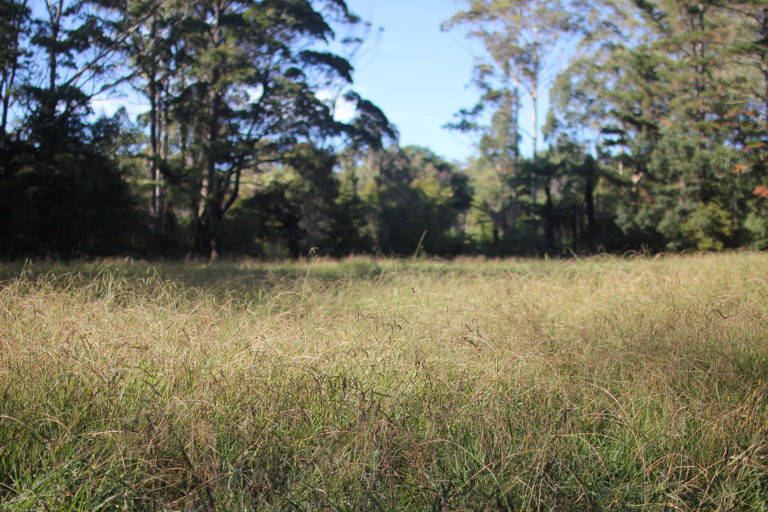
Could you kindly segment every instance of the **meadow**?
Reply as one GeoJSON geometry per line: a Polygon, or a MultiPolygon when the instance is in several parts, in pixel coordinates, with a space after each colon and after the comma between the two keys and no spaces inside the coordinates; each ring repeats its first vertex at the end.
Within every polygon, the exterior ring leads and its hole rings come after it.
{"type": "Polygon", "coordinates": [[[96,511],[282,511],[465,510],[766,511],[768,502],[768,253],[732,253],[655,257],[599,257],[577,260],[319,260],[294,263],[220,262],[214,265],[123,261],[0,264],[0,511],[96,511]]]}

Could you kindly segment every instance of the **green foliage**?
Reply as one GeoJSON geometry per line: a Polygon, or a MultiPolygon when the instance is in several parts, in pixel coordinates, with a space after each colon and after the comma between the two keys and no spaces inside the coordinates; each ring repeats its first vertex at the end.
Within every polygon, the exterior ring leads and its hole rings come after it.
{"type": "Polygon", "coordinates": [[[72,256],[126,254],[142,252],[145,233],[142,219],[136,210],[132,193],[117,162],[109,158],[104,151],[116,134],[99,128],[109,124],[105,119],[95,123],[91,132],[79,131],[59,143],[57,152],[20,142],[4,145],[1,149],[4,154],[0,166],[0,214],[5,220],[0,228],[0,237],[4,240],[2,252],[4,256],[17,257],[29,255],[72,256]]]}
{"type": "MultiPolygon", "coordinates": [[[[331,25],[341,26],[354,24],[358,21],[343,1],[222,2],[217,0],[198,3],[192,11],[181,5],[151,2],[151,13],[129,46],[141,72],[141,86],[150,101],[150,179],[157,183],[150,199],[151,213],[158,218],[163,210],[164,187],[173,187],[173,179],[184,181],[196,230],[196,251],[213,259],[226,248],[220,244],[227,212],[239,201],[243,177],[257,174],[264,165],[282,161],[288,165],[299,157],[297,148],[307,147],[318,148],[333,142],[375,146],[385,134],[395,135],[382,111],[352,91],[346,91],[343,98],[356,106],[358,115],[347,124],[336,120],[328,102],[318,97],[318,91],[338,88],[340,93],[352,82],[351,65],[344,57],[326,51],[335,35],[331,25]],[[175,148],[168,148],[172,138],[175,148]]],[[[290,199],[301,202],[303,230],[308,238],[300,244],[314,246],[322,236],[328,216],[324,210],[335,198],[322,192],[313,205],[297,198],[290,199]]],[[[300,161],[294,171],[315,173],[316,164],[328,168],[327,163],[300,161]]]]}
{"type": "Polygon", "coordinates": [[[363,190],[361,196],[367,208],[376,251],[387,254],[410,255],[423,251],[429,254],[453,255],[461,252],[464,241],[462,223],[464,214],[470,207],[472,192],[468,179],[452,165],[425,148],[409,146],[401,149],[393,146],[375,155],[376,174],[363,190]]]}
{"type": "Polygon", "coordinates": [[[765,248],[768,118],[768,20],[765,0],[629,0],[465,1],[444,28],[461,31],[483,49],[470,81],[479,91],[477,104],[460,112],[450,127],[476,136],[477,154],[463,165],[448,162],[425,148],[397,146],[397,132],[380,108],[351,89],[353,57],[362,40],[353,36],[334,42],[338,28],[353,29],[359,21],[343,0],[201,1],[190,4],[160,0],[46,2],[32,13],[27,2],[0,2],[0,134],[3,255],[98,255],[124,252],[177,257],[194,251],[212,258],[227,252],[263,258],[299,257],[310,253],[342,257],[350,254],[437,255],[577,254],[604,251],[721,250],[742,245],[765,248]],[[121,94],[128,83],[146,97],[150,107],[134,127],[123,113],[111,119],[93,119],[92,102],[121,94]],[[539,150],[539,103],[549,84],[554,83],[544,134],[550,147],[539,150]],[[342,123],[334,114],[340,100],[356,107],[355,117],[342,123]],[[534,152],[528,159],[520,154],[522,136],[532,136],[534,152]],[[530,127],[521,126],[520,112],[526,103],[534,109],[530,127]]]}
{"type": "Polygon", "coordinates": [[[757,211],[755,212],[750,212],[745,219],[743,226],[747,234],[747,241],[753,249],[763,250],[768,249],[768,216],[763,212],[757,211]]]}
{"type": "Polygon", "coordinates": [[[367,207],[357,190],[358,181],[353,172],[343,173],[340,179],[338,196],[331,207],[331,226],[321,249],[324,254],[339,257],[357,254],[364,254],[373,252],[373,243],[366,217],[367,207]]]}
{"type": "Polygon", "coordinates": [[[614,199],[616,220],[632,246],[644,245],[655,250],[709,249],[718,250],[736,244],[746,218],[755,211],[753,188],[761,182],[764,167],[756,139],[763,105],[762,94],[753,87],[756,80],[760,89],[768,81],[737,55],[742,42],[762,38],[761,13],[754,2],[696,2],[685,0],[664,0],[655,2],[627,2],[605,1],[595,6],[590,27],[592,34],[585,42],[583,55],[555,85],[555,106],[562,118],[553,120],[554,131],[560,135],[577,136],[559,119],[593,128],[592,139],[597,146],[614,199]],[[610,33],[616,43],[605,44],[610,33]]]}
{"type": "MultiPolygon", "coordinates": [[[[1,143],[6,154],[27,144],[35,149],[7,156],[25,161],[33,152],[34,179],[3,184],[11,193],[33,193],[34,180],[47,180],[46,190],[66,204],[92,203],[93,210],[101,213],[102,203],[118,201],[113,213],[95,216],[106,218],[136,217],[135,201],[120,193],[98,199],[99,181],[77,170],[81,166],[72,162],[73,169],[58,169],[60,161],[95,158],[94,173],[121,162],[144,160],[147,169],[141,175],[131,174],[133,191],[146,196],[154,234],[135,248],[147,245],[170,256],[193,248],[214,258],[223,248],[219,240],[226,235],[235,248],[264,254],[249,242],[241,244],[225,230],[225,214],[239,200],[241,179],[259,172],[268,164],[282,162],[298,174],[286,190],[285,198],[298,212],[300,239],[273,253],[295,255],[329,237],[335,223],[344,224],[345,212],[338,212],[336,182],[332,176],[335,158],[329,144],[350,144],[360,149],[380,145],[383,137],[397,136],[381,110],[349,89],[352,67],[344,57],[325,51],[335,36],[332,28],[356,24],[358,20],[342,1],[198,2],[193,5],[151,0],[120,2],[73,2],[46,2],[29,35],[26,3],[1,2],[3,51],[0,57],[2,113],[1,143]],[[147,128],[147,140],[117,148],[95,138],[87,149],[90,132],[114,128],[91,121],[90,100],[129,80],[146,96],[151,109],[139,119],[147,128]],[[357,108],[357,116],[346,124],[334,119],[330,104],[316,94],[320,90],[335,89],[357,108]],[[23,100],[25,110],[15,110],[18,145],[6,142],[6,120],[11,102],[23,100]],[[30,71],[13,83],[24,45],[29,46],[30,71]],[[179,235],[179,225],[191,229],[191,236],[179,235]]],[[[88,253],[95,242],[79,243],[82,234],[72,238],[72,246],[59,242],[40,247],[39,251],[88,253]]],[[[13,236],[46,239],[47,231],[26,234],[23,229],[43,229],[48,220],[32,221],[8,227],[13,236]]],[[[235,223],[257,225],[255,237],[275,230],[270,221],[243,219],[247,208],[241,208],[235,223]]],[[[22,256],[37,243],[14,245],[13,253],[22,256]]],[[[266,191],[279,211],[281,191],[266,191]]],[[[82,223],[81,233],[88,230],[88,219],[74,216],[71,224],[82,223]]],[[[337,235],[333,253],[344,252],[337,235]]],[[[92,231],[95,238],[114,231],[92,231]]],[[[292,220],[286,217],[279,222],[289,228],[292,220]]],[[[17,216],[26,218],[29,211],[20,209],[17,216]]],[[[8,180],[17,170],[7,169],[8,180]]],[[[262,211],[264,219],[275,215],[262,211]]]]}
{"type": "Polygon", "coordinates": [[[264,187],[258,190],[249,198],[239,202],[233,209],[230,218],[225,225],[223,242],[228,249],[234,253],[267,259],[295,258],[301,254],[300,247],[301,232],[299,206],[290,200],[288,196],[287,186],[279,181],[273,181],[264,187]]]}
{"type": "Polygon", "coordinates": [[[680,232],[688,244],[698,250],[705,251],[718,251],[733,245],[734,228],[732,216],[717,203],[712,202],[698,205],[687,217],[680,227],[680,232]]]}
{"type": "Polygon", "coordinates": [[[21,38],[22,34],[29,29],[29,17],[30,11],[26,3],[12,0],[1,0],[0,5],[0,131],[0,142],[6,137],[7,126],[9,113],[16,95],[17,74],[23,66],[22,59],[26,53],[23,48],[21,38]]]}

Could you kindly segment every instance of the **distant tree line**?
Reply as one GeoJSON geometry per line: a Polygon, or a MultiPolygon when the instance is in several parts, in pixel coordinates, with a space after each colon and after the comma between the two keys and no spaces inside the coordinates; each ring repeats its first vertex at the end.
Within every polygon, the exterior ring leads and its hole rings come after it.
{"type": "Polygon", "coordinates": [[[467,163],[449,162],[425,147],[399,147],[396,130],[379,108],[352,90],[354,55],[364,41],[365,27],[342,0],[0,0],[0,256],[14,258],[31,256],[84,257],[123,254],[154,257],[248,255],[263,258],[298,257],[314,250],[327,255],[561,254],[637,250],[717,250],[735,247],[768,248],[768,0],[468,0],[443,29],[462,31],[484,51],[470,80],[479,92],[478,104],[460,111],[449,127],[473,136],[478,151],[467,163]],[[149,107],[134,122],[123,109],[110,117],[95,117],[94,104],[122,97],[138,98],[149,107]],[[539,114],[541,96],[550,90],[550,111],[539,114]],[[522,156],[522,137],[532,138],[533,155],[522,156]],[[535,113],[530,120],[520,118],[525,104],[535,113]],[[355,110],[350,117],[338,115],[341,105],[355,110]]]}
{"type": "Polygon", "coordinates": [[[477,135],[479,152],[470,169],[482,177],[485,187],[476,182],[475,223],[485,227],[479,238],[504,253],[534,251],[717,250],[742,246],[768,248],[768,158],[768,0],[464,0],[464,8],[445,24],[445,29],[462,30],[487,51],[474,70],[473,82],[482,94],[476,106],[460,111],[451,127],[477,135]],[[542,90],[550,84],[551,108],[542,125],[548,147],[539,151],[537,137],[540,120],[536,114],[529,125],[519,121],[523,101],[536,113],[542,90]],[[525,130],[533,136],[534,158],[520,158],[520,139],[525,130]]]}

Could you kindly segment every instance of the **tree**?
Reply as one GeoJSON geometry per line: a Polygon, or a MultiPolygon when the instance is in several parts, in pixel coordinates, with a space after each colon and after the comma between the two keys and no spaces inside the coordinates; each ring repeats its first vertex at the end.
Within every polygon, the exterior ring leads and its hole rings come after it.
{"type": "Polygon", "coordinates": [[[511,236],[518,219],[519,210],[518,206],[520,185],[519,174],[520,164],[519,101],[518,90],[510,83],[509,76],[504,79],[501,89],[492,88],[488,82],[479,76],[475,83],[484,93],[479,103],[471,110],[462,110],[459,114],[459,122],[447,125],[447,127],[465,132],[474,132],[479,134],[478,150],[480,154],[477,165],[490,167],[493,178],[493,193],[482,202],[477,204],[490,218],[493,225],[493,241],[496,246],[511,236]],[[486,125],[480,119],[485,109],[490,109],[492,113],[490,123],[486,125]]]}
{"type": "MultiPolygon", "coordinates": [[[[32,33],[28,40],[20,33],[6,33],[10,50],[4,54],[4,116],[8,115],[9,94],[14,94],[19,100],[14,112],[17,127],[13,143],[3,147],[3,157],[0,161],[0,193],[3,206],[5,253],[14,256],[33,254],[61,255],[108,254],[127,249],[127,240],[137,234],[141,223],[134,214],[133,203],[119,164],[106,149],[116,137],[117,119],[90,120],[90,99],[110,87],[113,81],[108,75],[116,54],[113,20],[102,12],[99,2],[69,2],[59,0],[45,2],[42,17],[31,20],[32,33]],[[29,73],[13,81],[22,45],[29,51],[29,73]]],[[[17,4],[15,27],[24,22],[26,11],[24,4],[17,4]]]]}
{"type": "MultiPolygon", "coordinates": [[[[768,136],[768,0],[741,0],[728,2],[722,1],[716,5],[726,14],[729,21],[730,32],[727,39],[726,56],[733,60],[732,67],[739,68],[732,82],[735,92],[735,100],[725,116],[734,145],[738,146],[743,153],[744,161],[739,163],[736,169],[740,174],[744,174],[756,193],[758,186],[765,186],[765,179],[768,174],[768,159],[766,155],[768,136]]],[[[753,216],[764,207],[752,201],[751,207],[753,216]]],[[[759,193],[754,195],[757,201],[761,201],[759,193]]]]}
{"type": "MultiPolygon", "coordinates": [[[[590,125],[596,152],[614,171],[603,175],[618,186],[623,199],[618,207],[618,222],[627,234],[653,247],[674,249],[700,245],[680,229],[691,215],[720,214],[703,206],[715,202],[736,222],[744,216],[745,192],[733,170],[741,167],[739,146],[751,124],[735,105],[742,104],[739,84],[743,68],[728,57],[731,40],[743,37],[732,30],[734,19],[716,0],[704,1],[683,0],[631,1],[602,0],[599,5],[612,7],[611,16],[596,16],[590,32],[600,35],[590,41],[589,53],[570,67],[554,87],[555,106],[562,121],[552,123],[562,136],[566,125],[590,125]],[[604,35],[607,30],[616,35],[609,40],[604,35]]],[[[724,235],[724,246],[734,243],[729,235],[724,235]]]]}
{"type": "Polygon", "coordinates": [[[137,88],[147,99],[150,107],[147,117],[149,128],[149,183],[151,188],[149,204],[149,212],[154,222],[155,230],[160,231],[167,224],[163,222],[165,210],[164,202],[166,194],[161,169],[167,169],[168,148],[170,127],[169,108],[173,100],[171,88],[179,79],[178,74],[184,71],[177,65],[181,51],[174,52],[174,46],[184,45],[180,26],[183,15],[177,5],[164,0],[132,0],[121,6],[123,19],[131,20],[139,18],[144,21],[129,33],[123,51],[132,61],[133,71],[131,75],[137,88]]]}
{"type": "MultiPolygon", "coordinates": [[[[101,244],[98,240],[83,241],[84,230],[67,231],[66,218],[77,219],[85,230],[91,220],[112,218],[102,211],[106,201],[118,201],[113,210],[128,220],[134,207],[120,162],[131,160],[116,154],[104,133],[127,121],[121,116],[108,121],[92,121],[92,100],[108,98],[119,85],[129,81],[149,102],[149,111],[139,119],[146,122],[146,144],[135,153],[147,163],[149,211],[156,231],[162,231],[166,247],[174,246],[175,211],[191,217],[196,249],[214,259],[220,252],[225,215],[240,199],[242,177],[280,163],[297,175],[284,195],[290,207],[300,201],[297,233],[302,233],[297,246],[319,243],[344,220],[339,211],[335,152],[343,146],[381,147],[382,137],[397,137],[382,110],[349,89],[352,67],[346,59],[327,50],[335,36],[330,24],[346,26],[357,22],[343,0],[198,0],[187,2],[172,0],[46,0],[31,19],[25,2],[0,0],[0,44],[0,92],[2,96],[1,191],[8,204],[17,204],[11,197],[27,197],[24,220],[16,227],[27,229],[13,245],[20,252],[62,253],[67,246],[84,254],[101,244]],[[336,120],[327,89],[356,107],[356,115],[349,123],[336,120]],[[35,210],[44,206],[54,211],[70,208],[72,215],[62,217],[61,238],[49,234],[50,216],[35,210]],[[22,50],[28,50],[30,71],[20,77],[22,50]],[[5,136],[9,117],[17,122],[14,141],[5,136]],[[97,199],[89,190],[113,194],[97,199]],[[324,194],[313,194],[319,186],[324,194]],[[48,236],[50,244],[39,242],[48,236]]],[[[92,229],[102,237],[111,231],[92,229]]]]}
{"type": "Polygon", "coordinates": [[[31,38],[33,70],[22,88],[27,110],[27,127],[39,143],[50,151],[56,151],[58,143],[67,139],[68,123],[71,119],[88,114],[90,110],[90,100],[102,93],[110,90],[126,77],[112,74],[119,67],[119,53],[121,42],[133,29],[133,25],[121,26],[121,19],[111,16],[111,3],[107,0],[76,1],[58,0],[45,0],[44,17],[33,19],[34,32],[31,38]]]}
{"type": "Polygon", "coordinates": [[[0,115],[0,142],[6,137],[8,117],[15,93],[16,80],[20,65],[20,59],[24,53],[22,49],[22,34],[28,27],[30,11],[25,1],[1,0],[0,5],[0,101],[2,101],[2,111],[0,115]]]}
{"type": "Polygon", "coordinates": [[[735,24],[735,28],[741,36],[735,39],[729,48],[732,53],[744,59],[738,61],[740,65],[754,70],[761,80],[742,82],[747,88],[752,100],[762,108],[763,132],[768,135],[768,0],[739,0],[730,2],[721,1],[717,4],[728,13],[735,14],[736,18],[740,23],[735,24]]]}
{"type": "MultiPolygon", "coordinates": [[[[531,135],[533,142],[533,159],[537,159],[539,122],[538,111],[541,95],[560,71],[561,53],[566,39],[575,32],[578,25],[578,17],[569,2],[562,0],[465,0],[466,8],[455,15],[445,24],[445,28],[468,27],[467,37],[480,41],[486,54],[476,67],[476,81],[484,92],[482,102],[494,98],[503,98],[501,104],[511,104],[516,99],[518,90],[522,90],[529,100],[532,108],[531,135]]],[[[530,180],[531,217],[535,216],[537,179],[534,173],[530,180]]],[[[506,118],[516,124],[517,116],[506,114],[506,118]]]]}
{"type": "Polygon", "coordinates": [[[188,80],[178,99],[193,116],[190,123],[196,149],[191,166],[200,170],[196,178],[199,192],[192,200],[195,219],[197,250],[214,259],[221,249],[218,239],[225,213],[234,205],[239,195],[243,172],[254,171],[262,164],[281,160],[283,154],[298,144],[358,133],[355,122],[363,125],[377,115],[387,124],[382,113],[357,96],[348,96],[359,107],[360,115],[350,124],[340,123],[332,117],[330,107],[315,94],[328,80],[339,78],[351,83],[351,66],[343,57],[317,48],[333,38],[334,34],[326,18],[330,16],[345,24],[357,21],[342,0],[323,2],[276,0],[266,2],[248,1],[200,0],[187,9],[184,35],[189,64],[185,75],[188,80]]]}
{"type": "Polygon", "coordinates": [[[374,250],[387,254],[410,255],[422,249],[429,254],[453,255],[461,252],[464,239],[462,216],[470,208],[472,193],[468,178],[453,165],[426,148],[411,146],[402,148],[394,144],[370,155],[367,162],[368,182],[363,186],[362,197],[368,212],[368,221],[374,241],[374,250]]]}

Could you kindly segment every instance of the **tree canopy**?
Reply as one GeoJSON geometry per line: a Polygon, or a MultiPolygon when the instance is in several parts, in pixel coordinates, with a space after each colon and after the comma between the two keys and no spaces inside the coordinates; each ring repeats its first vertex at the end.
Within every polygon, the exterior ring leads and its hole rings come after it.
{"type": "Polygon", "coordinates": [[[469,83],[477,90],[477,102],[458,111],[447,127],[474,136],[477,151],[467,162],[450,162],[425,147],[402,146],[385,112],[354,89],[354,58],[368,27],[340,0],[0,0],[0,249],[3,257],[51,256],[82,257],[118,254],[176,257],[191,253],[213,259],[222,254],[263,257],[298,257],[311,251],[334,256],[363,253],[400,255],[531,254],[640,250],[718,250],[735,247],[768,248],[768,0],[464,0],[442,28],[465,35],[479,52],[469,83]],[[96,117],[94,103],[139,96],[148,109],[133,119],[123,109],[110,117],[96,117]],[[339,118],[336,107],[342,102],[356,110],[352,118],[339,118]],[[539,112],[548,92],[550,110],[539,112]]]}

